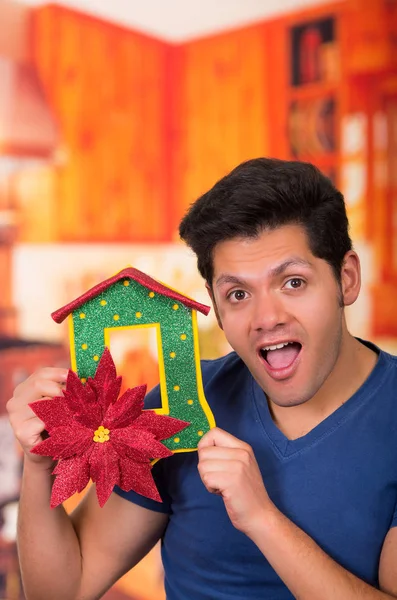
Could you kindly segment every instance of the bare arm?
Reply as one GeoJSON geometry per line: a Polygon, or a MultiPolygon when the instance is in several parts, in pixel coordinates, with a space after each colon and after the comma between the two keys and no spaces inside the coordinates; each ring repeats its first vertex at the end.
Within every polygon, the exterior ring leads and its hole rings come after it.
{"type": "Polygon", "coordinates": [[[397,597],[397,527],[393,527],[388,533],[384,542],[380,559],[379,578],[380,588],[392,597],[397,597]]]}
{"type": "Polygon", "coordinates": [[[41,438],[44,425],[32,412],[27,404],[41,398],[60,395],[66,371],[62,369],[42,369],[17,388],[7,406],[12,426],[25,452],[24,469],[19,512],[18,541],[21,569],[27,600],[93,600],[98,598],[123,574],[143,557],[162,535],[168,520],[167,515],[151,511],[135,505],[114,494],[103,508],[98,507],[94,486],[69,518],[62,506],[50,509],[52,463],[48,458],[32,455],[29,451],[41,438]]]}
{"type": "MultiPolygon", "coordinates": [[[[397,582],[396,564],[394,560],[393,568],[387,573],[388,583],[380,581],[381,586],[385,591],[379,591],[358,578],[339,565],[324,552],[311,538],[276,509],[268,512],[265,519],[258,527],[251,537],[290,590],[297,600],[311,600],[316,597],[325,600],[335,600],[341,598],[345,600],[385,600],[397,597],[397,582]]],[[[392,553],[396,559],[396,544],[392,553]]],[[[382,558],[386,560],[387,551],[382,558]]]]}
{"type": "Polygon", "coordinates": [[[91,600],[101,597],[114,582],[137,563],[151,549],[161,536],[167,524],[168,516],[151,511],[133,504],[113,493],[103,509],[98,506],[94,485],[69,518],[62,506],[50,510],[51,479],[48,474],[30,465],[25,465],[23,487],[21,496],[18,529],[18,542],[22,576],[27,600],[91,600]]]}
{"type": "Polygon", "coordinates": [[[383,600],[397,598],[397,530],[391,530],[385,540],[380,563],[379,577],[381,592],[358,578],[339,565],[318,546],[315,541],[293,523],[276,508],[268,496],[251,447],[216,427],[203,437],[199,445],[199,473],[208,491],[221,494],[227,511],[234,526],[245,533],[258,547],[297,600],[341,600],[383,600]]]}

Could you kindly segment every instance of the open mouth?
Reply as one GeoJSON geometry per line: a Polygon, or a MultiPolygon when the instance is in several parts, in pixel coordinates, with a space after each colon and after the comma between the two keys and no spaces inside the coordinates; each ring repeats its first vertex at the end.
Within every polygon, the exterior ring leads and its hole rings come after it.
{"type": "Polygon", "coordinates": [[[268,367],[273,370],[280,370],[290,368],[298,357],[303,346],[298,342],[290,341],[292,342],[285,342],[274,345],[261,348],[259,352],[268,367]]]}

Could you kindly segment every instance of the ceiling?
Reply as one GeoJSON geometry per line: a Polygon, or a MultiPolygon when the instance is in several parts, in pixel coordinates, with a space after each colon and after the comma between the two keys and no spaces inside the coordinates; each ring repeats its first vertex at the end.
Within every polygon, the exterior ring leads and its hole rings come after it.
{"type": "MultiPolygon", "coordinates": [[[[73,8],[134,29],[148,33],[168,41],[179,42],[247,24],[290,11],[298,10],[303,7],[329,3],[329,0],[142,0],[61,0],[55,3],[73,8]]],[[[48,0],[18,0],[26,4],[33,5],[49,4],[48,0]]]]}

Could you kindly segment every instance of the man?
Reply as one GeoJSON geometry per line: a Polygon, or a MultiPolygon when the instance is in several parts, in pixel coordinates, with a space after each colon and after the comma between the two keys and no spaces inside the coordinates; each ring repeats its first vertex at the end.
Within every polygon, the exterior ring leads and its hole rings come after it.
{"type": "MultiPolygon", "coordinates": [[[[221,327],[235,352],[217,360],[203,362],[204,389],[218,425],[201,439],[198,453],[177,454],[156,464],[152,471],[163,499],[163,504],[117,489],[107,504],[100,510],[92,489],[69,519],[62,507],[49,510],[51,461],[28,452],[40,440],[43,426],[26,405],[39,398],[59,395],[66,377],[65,369],[42,369],[19,386],[8,405],[11,422],[26,453],[19,521],[19,553],[28,600],[85,600],[99,598],[120,576],[140,560],[161,537],[168,600],[229,599],[372,600],[397,597],[397,359],[349,334],[343,308],[354,303],[360,290],[360,264],[349,237],[343,197],[317,169],[308,164],[258,158],[240,165],[194,204],[181,223],[180,235],[194,250],[221,327]]],[[[148,396],[148,406],[158,401],[158,389],[148,396]]]]}

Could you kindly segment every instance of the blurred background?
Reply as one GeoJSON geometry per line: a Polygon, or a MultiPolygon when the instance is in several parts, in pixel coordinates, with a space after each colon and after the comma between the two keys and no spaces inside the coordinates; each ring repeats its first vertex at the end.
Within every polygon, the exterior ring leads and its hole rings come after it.
{"type": "MultiPolygon", "coordinates": [[[[67,0],[59,4],[30,1],[0,0],[0,600],[23,600],[15,548],[15,521],[22,461],[5,416],[5,405],[15,386],[41,365],[69,365],[67,325],[55,325],[49,314],[130,264],[203,303],[209,303],[192,255],[178,242],[177,224],[191,202],[241,161],[260,155],[307,160],[319,166],[345,194],[354,244],[363,263],[363,289],[359,300],[347,313],[353,334],[371,339],[387,350],[397,352],[397,26],[397,0],[343,0],[326,3],[320,0],[147,0],[143,3],[135,0],[67,0]]],[[[122,374],[128,372],[129,384],[156,383],[158,372],[156,344],[144,334],[116,336],[114,349],[122,374]]],[[[162,600],[164,596],[158,547],[104,597],[108,600],[162,600]]],[[[211,313],[199,319],[201,355],[212,359],[229,349],[211,313]]]]}

